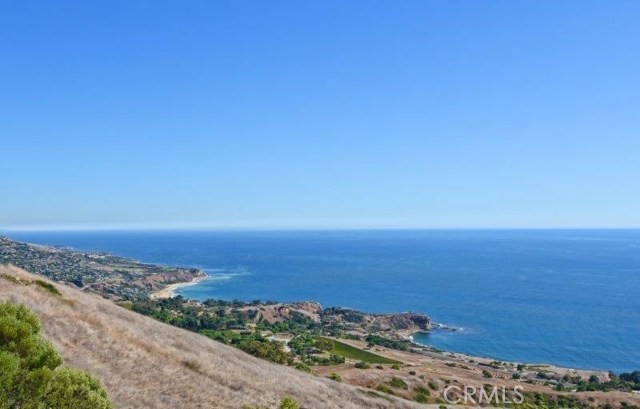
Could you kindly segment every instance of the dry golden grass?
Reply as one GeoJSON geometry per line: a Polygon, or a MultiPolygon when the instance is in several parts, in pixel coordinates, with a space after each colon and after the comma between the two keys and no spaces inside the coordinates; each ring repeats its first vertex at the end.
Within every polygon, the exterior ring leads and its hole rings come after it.
{"type": "Polygon", "coordinates": [[[102,380],[112,400],[118,408],[182,408],[227,408],[239,409],[245,404],[274,404],[285,396],[293,397],[305,408],[406,408],[423,406],[400,400],[389,400],[368,396],[364,390],[307,374],[294,369],[269,363],[199,335],[167,325],[129,311],[93,294],[84,293],[74,288],[54,283],[62,295],[58,296],[37,285],[26,285],[24,283],[43,278],[12,267],[0,267],[0,300],[27,305],[42,319],[44,336],[53,342],[68,364],[88,371],[102,380]]]}

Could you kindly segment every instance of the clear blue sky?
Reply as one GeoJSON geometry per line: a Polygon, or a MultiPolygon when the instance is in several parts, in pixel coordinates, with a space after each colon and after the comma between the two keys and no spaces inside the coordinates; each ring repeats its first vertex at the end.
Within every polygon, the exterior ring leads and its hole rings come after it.
{"type": "Polygon", "coordinates": [[[208,227],[231,228],[348,227],[640,227],[640,2],[636,1],[200,1],[153,1],[2,2],[0,15],[0,228],[77,227],[208,227]]]}

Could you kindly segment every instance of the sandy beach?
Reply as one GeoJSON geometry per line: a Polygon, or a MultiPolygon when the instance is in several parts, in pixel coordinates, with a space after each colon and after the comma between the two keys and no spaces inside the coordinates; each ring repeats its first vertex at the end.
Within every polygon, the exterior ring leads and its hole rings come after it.
{"type": "Polygon", "coordinates": [[[164,288],[158,291],[151,293],[150,298],[153,299],[158,299],[171,298],[174,296],[174,292],[179,288],[194,285],[198,283],[208,277],[205,275],[199,276],[187,282],[176,283],[168,285],[164,288]]]}

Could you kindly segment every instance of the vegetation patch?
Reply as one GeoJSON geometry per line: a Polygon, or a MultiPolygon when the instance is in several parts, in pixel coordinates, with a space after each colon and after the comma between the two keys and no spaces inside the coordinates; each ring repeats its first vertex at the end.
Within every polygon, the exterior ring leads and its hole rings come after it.
{"type": "Polygon", "coordinates": [[[21,284],[20,280],[18,278],[8,274],[0,274],[0,277],[6,280],[15,284],[21,284]]]}
{"type": "Polygon", "coordinates": [[[381,346],[389,348],[404,351],[408,351],[410,343],[407,341],[402,341],[389,339],[378,335],[371,334],[366,337],[367,344],[371,347],[376,346],[381,346]]]}
{"type": "Polygon", "coordinates": [[[193,371],[198,373],[202,373],[200,365],[197,362],[189,360],[184,360],[186,361],[182,361],[183,366],[193,371]]]}
{"type": "MultiPolygon", "coordinates": [[[[300,409],[299,403],[293,399],[286,397],[280,402],[276,409],[300,409]]],[[[242,409],[272,409],[272,407],[268,405],[243,405],[242,409]]]]}
{"type": "Polygon", "coordinates": [[[403,380],[399,378],[395,377],[388,383],[395,388],[408,389],[408,384],[403,380]]]}
{"type": "Polygon", "coordinates": [[[25,306],[8,303],[0,303],[0,382],[0,408],[32,408],[65,409],[72,408],[111,409],[112,405],[109,401],[100,381],[83,371],[68,367],[62,367],[62,358],[50,342],[40,335],[41,325],[39,318],[25,306]]]}
{"type": "MultiPolygon", "coordinates": [[[[348,359],[352,359],[371,364],[397,364],[400,362],[378,355],[372,353],[335,340],[328,340],[333,342],[333,347],[330,351],[334,354],[342,356],[348,359]]],[[[317,337],[321,339],[325,339],[327,338],[317,337]]]]}
{"type": "Polygon", "coordinates": [[[385,385],[381,385],[383,384],[376,386],[376,390],[392,395],[395,395],[395,393],[392,389],[385,385]]]}
{"type": "Polygon", "coordinates": [[[49,293],[56,296],[60,296],[62,295],[58,289],[53,285],[49,283],[42,280],[35,280],[33,283],[44,289],[49,293]]]}

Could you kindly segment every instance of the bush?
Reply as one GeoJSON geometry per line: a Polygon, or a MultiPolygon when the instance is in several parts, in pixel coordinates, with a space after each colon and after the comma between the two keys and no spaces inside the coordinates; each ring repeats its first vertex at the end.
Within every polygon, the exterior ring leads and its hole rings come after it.
{"type": "Polygon", "coordinates": [[[288,397],[285,397],[281,402],[279,408],[280,409],[299,409],[300,405],[294,400],[288,397]]]}
{"type": "Polygon", "coordinates": [[[99,381],[86,373],[72,368],[59,368],[62,363],[62,358],[50,343],[40,336],[41,325],[38,317],[26,307],[8,303],[0,303],[0,376],[0,408],[36,408],[45,407],[49,409],[108,409],[112,407],[99,381]]]}
{"type": "MultiPolygon", "coordinates": [[[[278,409],[300,409],[300,405],[294,400],[290,398],[286,397],[279,403],[278,409]]],[[[244,405],[243,404],[242,409],[270,409],[270,406],[266,405],[244,405]]]]}
{"type": "Polygon", "coordinates": [[[370,368],[370,364],[366,363],[367,362],[360,361],[355,364],[355,368],[362,369],[368,369],[370,368]]]}
{"type": "Polygon", "coordinates": [[[431,394],[430,392],[427,388],[421,387],[417,387],[416,386],[415,391],[417,394],[422,394],[428,396],[432,395],[431,394]]]}
{"type": "Polygon", "coordinates": [[[549,376],[544,372],[541,371],[537,373],[536,376],[539,379],[549,379],[549,376]]]}
{"type": "Polygon", "coordinates": [[[328,378],[337,382],[342,382],[342,378],[340,374],[336,373],[331,373],[328,378]]]}
{"type": "Polygon", "coordinates": [[[429,396],[423,393],[416,393],[415,397],[415,401],[419,403],[425,403],[425,404],[429,402],[429,396]]]}
{"type": "Polygon", "coordinates": [[[87,373],[71,368],[63,368],[55,371],[46,391],[44,400],[47,404],[47,409],[66,409],[70,408],[79,409],[106,409],[111,407],[107,399],[107,395],[100,382],[87,373]]]}
{"type": "Polygon", "coordinates": [[[491,378],[494,376],[491,374],[492,373],[486,370],[484,370],[483,369],[482,374],[485,378],[491,378]]]}
{"type": "Polygon", "coordinates": [[[61,294],[59,290],[53,285],[40,279],[34,281],[35,284],[43,288],[52,295],[61,296],[61,294]]]}
{"type": "Polygon", "coordinates": [[[403,380],[399,378],[395,377],[393,377],[391,381],[389,383],[392,387],[406,389],[408,389],[408,384],[403,380]]]}
{"type": "Polygon", "coordinates": [[[381,384],[376,387],[376,390],[392,395],[395,395],[394,391],[387,386],[381,384]]]}
{"type": "Polygon", "coordinates": [[[331,351],[334,347],[334,343],[331,339],[324,338],[319,337],[315,339],[315,344],[314,346],[318,349],[322,351],[331,351]]]}
{"type": "Polygon", "coordinates": [[[295,368],[304,372],[306,372],[310,373],[312,370],[312,368],[304,363],[300,362],[299,362],[295,364],[295,368]]]}

